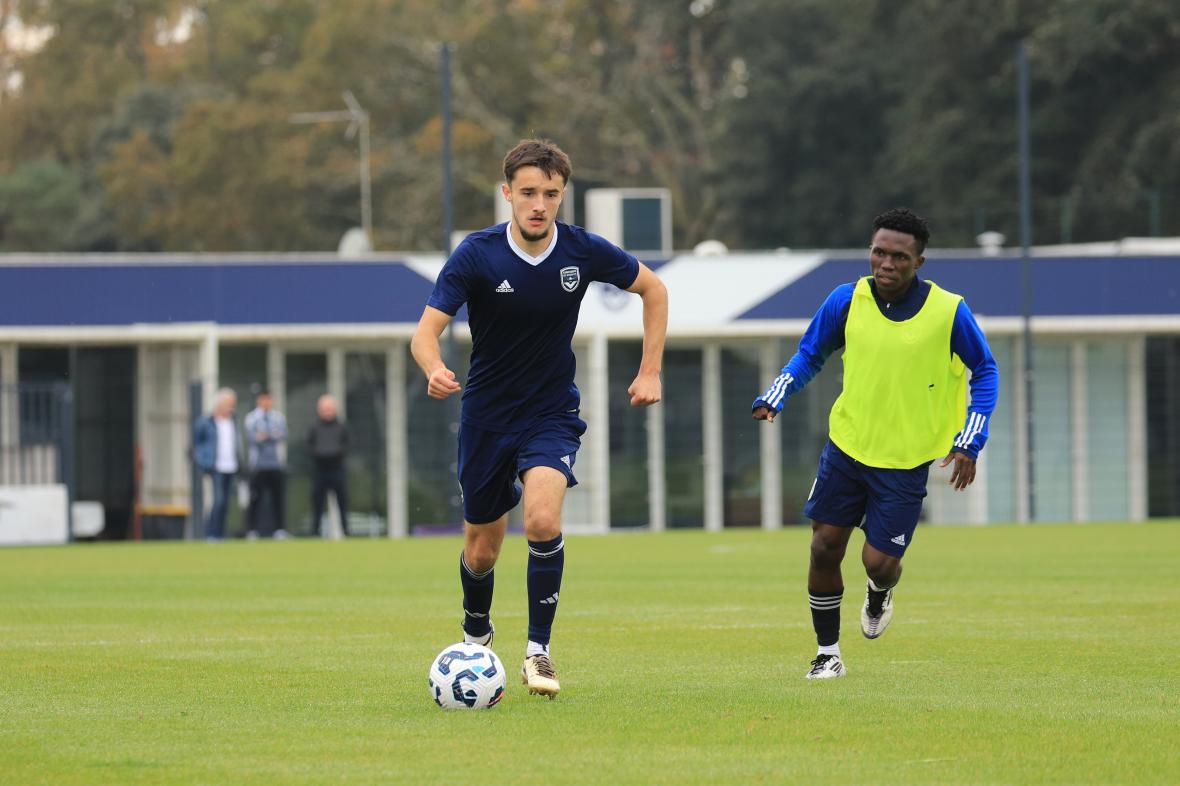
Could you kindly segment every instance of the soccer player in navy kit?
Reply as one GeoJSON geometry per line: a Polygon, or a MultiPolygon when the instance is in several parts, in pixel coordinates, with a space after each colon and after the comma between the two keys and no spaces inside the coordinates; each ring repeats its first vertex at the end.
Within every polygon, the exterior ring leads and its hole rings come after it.
{"type": "Polygon", "coordinates": [[[465,541],[460,563],[465,640],[490,645],[494,630],[489,617],[493,591],[493,570],[505,536],[508,511],[524,500],[524,527],[529,546],[527,582],[529,616],[528,643],[521,675],[530,692],[554,698],[560,688],[548,650],[564,566],[561,509],[566,489],[577,482],[572,470],[586,424],[579,418],[580,394],[574,383],[575,359],[571,344],[582,300],[590,281],[602,281],[640,295],[643,300],[643,352],[638,373],[628,390],[633,407],[659,402],[662,388],[660,376],[668,309],[666,288],[649,268],[601,237],[555,220],[572,170],[568,156],[548,140],[529,139],[521,142],[504,157],[502,194],[512,207],[511,221],[468,235],[443,266],[411,344],[412,354],[428,380],[428,396],[444,400],[462,388],[440,355],[439,336],[462,305],[466,303],[473,341],[469,376],[462,396],[458,472],[463,495],[465,541]]]}
{"type": "Polygon", "coordinates": [[[906,208],[894,208],[875,218],[869,255],[871,276],[837,287],[824,302],[803,335],[798,350],[767,390],[751,404],[754,419],[773,421],[788,397],[805,387],[832,353],[844,347],[844,387],[830,414],[829,436],[805,510],[813,529],[808,586],[812,617],[819,649],[806,678],[827,679],[846,675],[838,644],[843,583],[840,566],[853,528],[862,525],[866,536],[861,558],[868,575],[865,603],[861,611],[862,634],[871,640],[880,636],[891,621],[893,589],[901,577],[903,555],[913,540],[932,461],[942,457],[941,468],[954,464],[950,482],[959,491],[974,481],[976,460],[988,436],[987,426],[997,402],[999,374],[985,337],[963,298],[917,276],[930,234],[925,220],[906,208]],[[968,367],[970,376],[970,407],[966,407],[968,367]]]}

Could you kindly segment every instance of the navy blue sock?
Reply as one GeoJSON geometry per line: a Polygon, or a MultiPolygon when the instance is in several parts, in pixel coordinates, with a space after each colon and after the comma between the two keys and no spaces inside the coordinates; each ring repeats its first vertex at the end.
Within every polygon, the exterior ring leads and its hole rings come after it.
{"type": "Polygon", "coordinates": [[[529,609],[528,641],[548,646],[557,606],[564,565],[564,545],[562,535],[547,541],[529,541],[529,554],[527,572],[527,589],[529,609]]]}
{"type": "Polygon", "coordinates": [[[463,625],[464,631],[471,636],[480,637],[487,635],[490,631],[490,621],[489,614],[492,601],[494,582],[494,568],[484,573],[475,573],[467,565],[461,553],[460,566],[460,574],[463,593],[464,620],[463,625]]]}

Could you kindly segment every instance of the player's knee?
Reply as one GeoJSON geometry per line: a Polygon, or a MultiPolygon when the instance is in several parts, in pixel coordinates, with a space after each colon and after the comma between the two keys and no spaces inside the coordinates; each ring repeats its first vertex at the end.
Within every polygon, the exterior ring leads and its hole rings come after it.
{"type": "Polygon", "coordinates": [[[499,548],[492,543],[476,539],[468,542],[464,549],[464,559],[468,567],[475,573],[483,573],[493,568],[498,560],[499,548]]]}
{"type": "Polygon", "coordinates": [[[900,578],[902,568],[900,559],[881,554],[878,558],[866,558],[864,562],[867,576],[880,588],[889,588],[895,586],[900,578]]]}
{"type": "Polygon", "coordinates": [[[526,537],[533,541],[544,541],[551,540],[561,534],[561,528],[560,515],[554,511],[545,511],[531,511],[526,513],[524,525],[526,537]]]}
{"type": "Polygon", "coordinates": [[[824,537],[819,533],[814,533],[811,545],[811,566],[816,569],[824,571],[838,569],[843,558],[845,549],[845,543],[824,537]]]}

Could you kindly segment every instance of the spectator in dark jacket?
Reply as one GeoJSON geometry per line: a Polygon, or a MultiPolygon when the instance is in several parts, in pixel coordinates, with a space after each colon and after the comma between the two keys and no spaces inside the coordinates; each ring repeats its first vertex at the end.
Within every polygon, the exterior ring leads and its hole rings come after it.
{"type": "Polygon", "coordinates": [[[321,521],[326,505],[327,491],[332,491],[335,497],[344,535],[348,535],[347,481],[345,461],[349,443],[349,434],[346,426],[338,420],[336,400],[331,394],[324,394],[317,401],[317,421],[308,429],[307,444],[313,462],[312,505],[312,518],[313,535],[319,536],[321,532],[321,521]]]}

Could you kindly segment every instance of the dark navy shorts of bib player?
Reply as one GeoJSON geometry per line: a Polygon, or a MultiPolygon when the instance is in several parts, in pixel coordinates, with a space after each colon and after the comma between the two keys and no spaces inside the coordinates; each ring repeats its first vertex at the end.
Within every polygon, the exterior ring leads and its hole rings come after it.
{"type": "Polygon", "coordinates": [[[529,468],[540,466],[556,469],[566,476],[568,488],[578,484],[572,470],[586,424],[576,413],[559,413],[540,419],[524,430],[506,433],[482,429],[468,424],[461,424],[458,441],[458,476],[463,495],[465,520],[472,524],[485,524],[494,522],[520,502],[522,491],[518,481],[522,473],[529,468]]]}
{"type": "Polygon", "coordinates": [[[886,469],[869,467],[852,459],[829,440],[821,455],[815,485],[803,512],[812,520],[845,527],[863,526],[867,541],[875,548],[891,556],[901,558],[910,544],[920,516],[927,485],[930,462],[911,469],[886,469]]]}

